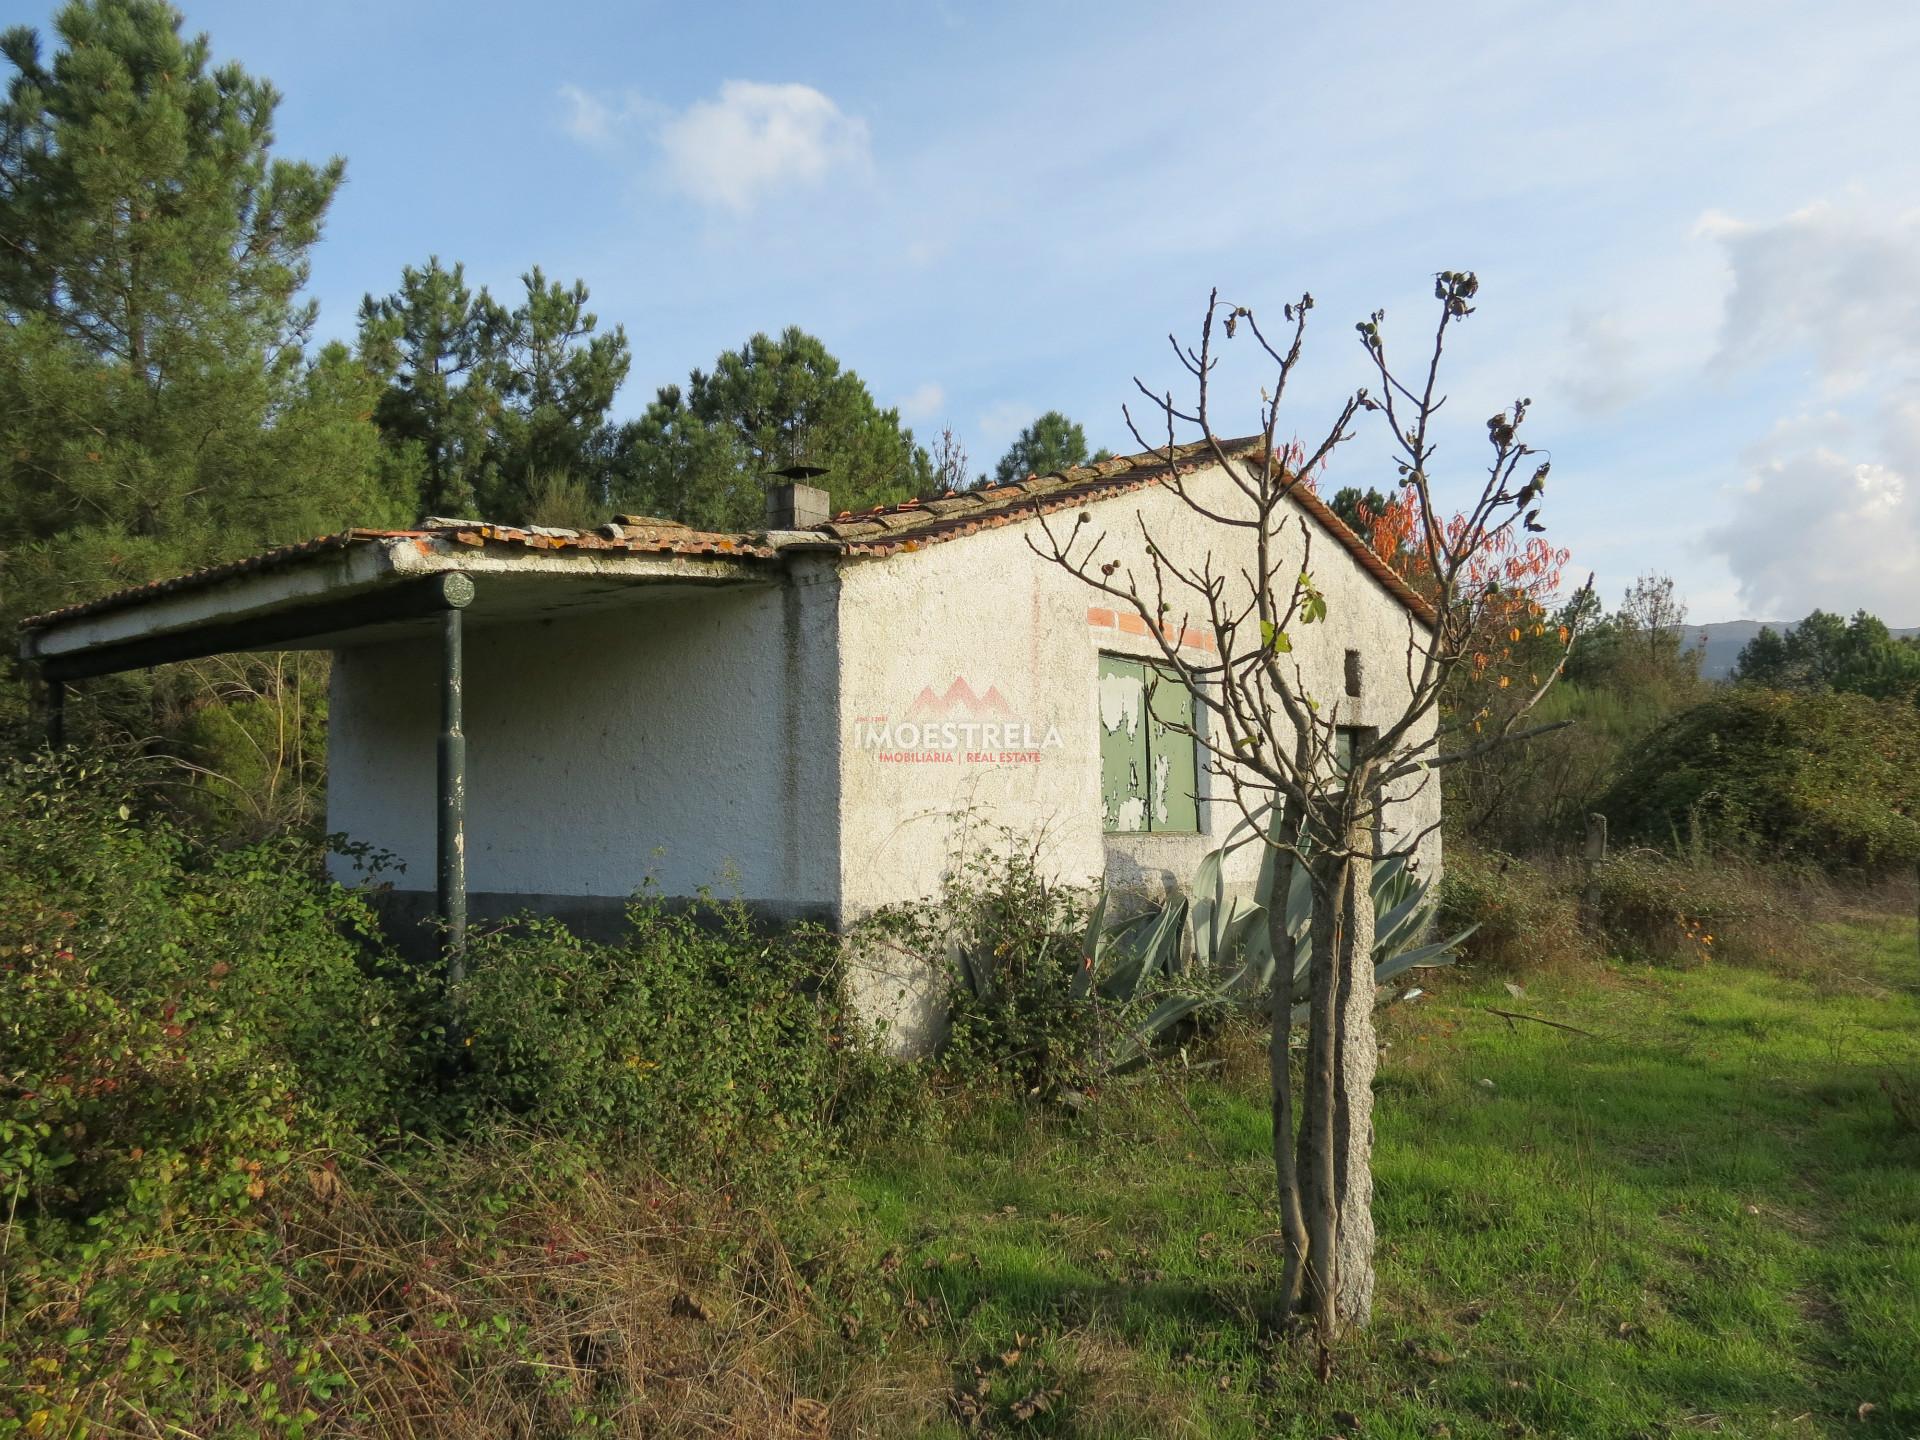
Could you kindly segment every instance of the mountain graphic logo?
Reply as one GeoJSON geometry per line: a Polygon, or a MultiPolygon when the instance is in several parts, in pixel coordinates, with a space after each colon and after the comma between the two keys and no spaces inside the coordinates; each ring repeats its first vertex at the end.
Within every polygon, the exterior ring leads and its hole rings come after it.
{"type": "Polygon", "coordinates": [[[909,707],[905,718],[912,720],[961,718],[972,719],[1010,718],[1013,713],[1011,707],[996,687],[990,685],[984,694],[976,693],[964,677],[957,677],[943,694],[937,694],[931,685],[924,688],[909,707]]]}

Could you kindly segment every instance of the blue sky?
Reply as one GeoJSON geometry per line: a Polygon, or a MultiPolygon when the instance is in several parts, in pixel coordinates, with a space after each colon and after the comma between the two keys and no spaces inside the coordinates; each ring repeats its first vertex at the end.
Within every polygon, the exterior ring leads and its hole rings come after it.
{"type": "MultiPolygon", "coordinates": [[[[1483,419],[1521,393],[1534,397],[1533,436],[1555,459],[1548,520],[1611,600],[1640,571],[1673,573],[1699,621],[1870,606],[1894,624],[1920,624],[1920,5],[1845,3],[1385,4],[944,4],[362,3],[188,3],[187,24],[283,90],[283,152],[347,157],[349,178],[314,266],[325,329],[345,335],[361,294],[392,289],[402,265],[438,252],[502,293],[530,263],[588,282],[603,324],[624,324],[635,355],[622,413],[760,328],[808,327],[928,438],[949,422],[985,468],[1034,413],[1057,406],[1114,449],[1132,449],[1119,412],[1136,376],[1173,384],[1164,336],[1193,333],[1209,286],[1271,315],[1305,289],[1319,302],[1292,418],[1303,436],[1325,424],[1336,396],[1367,378],[1351,324],[1379,306],[1409,360],[1429,325],[1432,272],[1469,267],[1482,276],[1482,302],[1450,358],[1452,417],[1435,475],[1461,495],[1480,464],[1483,419]]],[[[1253,429],[1262,372],[1249,363],[1228,368],[1218,398],[1223,429],[1253,429]]],[[[1339,456],[1334,482],[1380,483],[1392,474],[1383,433],[1366,428],[1339,456]]]]}

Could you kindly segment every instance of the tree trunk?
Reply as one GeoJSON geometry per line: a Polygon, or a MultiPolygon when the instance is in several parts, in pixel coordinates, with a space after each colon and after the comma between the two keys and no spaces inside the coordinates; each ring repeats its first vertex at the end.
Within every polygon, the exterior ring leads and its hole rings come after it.
{"type": "Polygon", "coordinates": [[[1338,958],[1343,917],[1347,867],[1345,859],[1318,852],[1310,863],[1313,886],[1310,971],[1311,993],[1304,1096],[1298,1142],[1298,1172],[1307,1245],[1302,1307],[1312,1318],[1324,1352],[1337,1336],[1339,1327],[1333,1270],[1339,1215],[1339,1166],[1336,1160],[1339,992],[1338,958]]]}
{"type": "Polygon", "coordinates": [[[1281,1289],[1275,1309],[1278,1318],[1294,1312],[1301,1298],[1308,1245],[1295,1150],[1293,1086],[1291,1072],[1292,985],[1296,961],[1295,945],[1287,926],[1286,903],[1296,859],[1280,859],[1268,909],[1267,925],[1274,968],[1270,986],[1271,1022],[1269,1061],[1272,1107],[1272,1152],[1285,1255],[1281,1289]]]}
{"type": "Polygon", "coordinates": [[[1372,955],[1375,922],[1371,894],[1371,833],[1356,825],[1347,838],[1348,856],[1314,859],[1313,988],[1306,1076],[1297,1163],[1308,1248],[1301,1308],[1312,1316],[1324,1351],[1344,1330],[1366,1326],[1371,1312],[1375,1234],[1371,1210],[1372,1086],[1377,1066],[1372,955]]]}
{"type": "Polygon", "coordinates": [[[1373,1017],[1375,994],[1372,957],[1375,922],[1371,893],[1371,835],[1358,828],[1348,839],[1354,855],[1348,866],[1337,960],[1340,982],[1333,1141],[1338,1212],[1333,1263],[1335,1317],[1340,1330],[1364,1327],[1370,1318],[1374,1281],[1375,1230],[1372,1213],[1373,1084],[1377,1070],[1378,1052],[1373,1017]]]}

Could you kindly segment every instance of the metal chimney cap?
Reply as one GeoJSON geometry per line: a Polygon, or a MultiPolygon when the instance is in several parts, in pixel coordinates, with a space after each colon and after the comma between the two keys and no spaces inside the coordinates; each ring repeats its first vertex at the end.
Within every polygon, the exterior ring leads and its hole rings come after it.
{"type": "Polygon", "coordinates": [[[806,481],[828,473],[827,467],[797,464],[771,472],[775,475],[796,482],[806,481]]]}

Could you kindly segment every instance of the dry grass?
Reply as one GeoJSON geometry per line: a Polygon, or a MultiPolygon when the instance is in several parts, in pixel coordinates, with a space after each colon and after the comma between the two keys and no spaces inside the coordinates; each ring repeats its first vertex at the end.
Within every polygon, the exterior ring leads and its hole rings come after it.
{"type": "Polygon", "coordinates": [[[267,1176],[266,1199],[234,1271],[233,1228],[178,1230],[174,1247],[103,1259],[11,1320],[46,1335],[48,1347],[22,1369],[46,1374],[35,1403],[45,1434],[282,1434],[378,1437],[771,1437],[801,1440],[895,1434],[916,1429],[942,1406],[949,1378],[935,1360],[888,1354],[882,1336],[856,1343],[835,1322],[845,1296],[863,1283],[830,1248],[802,1258],[788,1252],[769,1214],[720,1194],[694,1194],[641,1172],[597,1168],[571,1153],[517,1137],[483,1148],[417,1150],[399,1164],[306,1158],[267,1176]],[[108,1286],[156,1296],[184,1275],[220,1290],[216,1316],[142,1321],[143,1306],[117,1306],[114,1333],[95,1335],[88,1365],[67,1366],[56,1337],[81,1314],[87,1292],[108,1286]],[[142,1349],[164,1346],[170,1375],[140,1369],[142,1349]],[[260,1427],[276,1404],[285,1418],[260,1427]]]}
{"type": "Polygon", "coordinates": [[[938,1375],[921,1386],[839,1337],[814,1300],[813,1287],[764,1214],[721,1197],[692,1195],[648,1177],[575,1169],[544,1175],[535,1156],[522,1154],[505,1178],[492,1154],[443,1156],[427,1189],[388,1167],[372,1167],[343,1180],[337,1171],[310,1171],[312,1198],[286,1217],[288,1244],[308,1260],[305,1300],[318,1311],[369,1316],[366,1333],[336,1334],[330,1349],[359,1391],[350,1433],[384,1436],[542,1436],[571,1432],[591,1416],[593,1432],[615,1436],[815,1437],[883,1433],[883,1418],[924,1409],[937,1400],[938,1375]],[[496,1222],[481,1232],[473,1228],[474,1198],[503,1192],[512,1196],[496,1222]]]}

